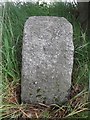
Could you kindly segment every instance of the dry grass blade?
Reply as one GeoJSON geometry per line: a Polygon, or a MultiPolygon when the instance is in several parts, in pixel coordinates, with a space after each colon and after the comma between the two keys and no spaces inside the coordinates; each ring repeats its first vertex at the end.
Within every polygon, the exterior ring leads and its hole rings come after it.
{"type": "Polygon", "coordinates": [[[64,117],[66,118],[74,115],[84,111],[88,111],[88,108],[84,108],[82,109],[77,111],[73,111],[66,116],[64,117]]]}
{"type": "Polygon", "coordinates": [[[49,106],[45,104],[41,103],[38,104],[44,107],[49,108],[49,106]]]}

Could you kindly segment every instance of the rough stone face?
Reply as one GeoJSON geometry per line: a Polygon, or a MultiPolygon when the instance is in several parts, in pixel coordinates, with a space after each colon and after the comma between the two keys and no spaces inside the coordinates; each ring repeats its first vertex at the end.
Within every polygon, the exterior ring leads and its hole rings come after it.
{"type": "Polygon", "coordinates": [[[22,71],[21,90],[21,98],[22,102],[29,103],[42,103],[49,104],[63,102],[68,94],[68,90],[70,89],[71,85],[71,77],[73,65],[73,53],[74,49],[73,42],[73,31],[72,26],[65,18],[61,17],[38,16],[37,16],[38,17],[34,16],[35,17],[30,17],[26,22],[24,28],[23,46],[22,53],[22,71]]]}

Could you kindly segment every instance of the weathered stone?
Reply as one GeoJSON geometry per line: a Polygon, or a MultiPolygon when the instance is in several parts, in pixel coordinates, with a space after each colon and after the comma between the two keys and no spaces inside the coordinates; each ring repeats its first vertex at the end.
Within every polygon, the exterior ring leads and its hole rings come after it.
{"type": "Polygon", "coordinates": [[[21,90],[21,96],[22,102],[31,103],[43,103],[43,102],[47,104],[58,103],[63,101],[66,100],[66,96],[68,95],[68,90],[70,89],[71,85],[71,78],[73,63],[73,53],[74,49],[73,42],[73,31],[72,26],[65,18],[61,17],[37,16],[38,17],[34,16],[35,17],[30,17],[26,22],[24,28],[23,46],[22,53],[22,71],[21,90]]]}

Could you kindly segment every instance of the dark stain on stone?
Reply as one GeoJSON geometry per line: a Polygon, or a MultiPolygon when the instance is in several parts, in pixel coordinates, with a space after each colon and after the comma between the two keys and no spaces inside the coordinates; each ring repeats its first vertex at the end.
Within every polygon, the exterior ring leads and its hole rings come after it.
{"type": "Polygon", "coordinates": [[[41,89],[39,87],[37,90],[37,93],[39,93],[41,89]]]}
{"type": "Polygon", "coordinates": [[[37,97],[41,97],[43,95],[39,94],[37,95],[35,96],[37,97]]]}

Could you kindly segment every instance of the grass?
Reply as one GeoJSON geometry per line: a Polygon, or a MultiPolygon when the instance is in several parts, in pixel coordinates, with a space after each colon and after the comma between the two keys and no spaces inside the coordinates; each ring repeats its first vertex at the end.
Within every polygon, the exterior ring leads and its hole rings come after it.
{"type": "Polygon", "coordinates": [[[2,62],[1,67],[2,65],[2,71],[3,75],[2,76],[3,90],[2,94],[3,98],[3,102],[1,106],[0,107],[0,111],[2,111],[0,118],[8,118],[6,117],[12,118],[16,118],[21,116],[31,118],[29,117],[34,117],[38,118],[42,117],[47,118],[57,117],[61,118],[64,117],[66,118],[71,117],[69,118],[76,117],[82,117],[86,118],[88,115],[87,111],[88,109],[88,80],[88,49],[87,51],[88,41],[87,35],[84,31],[83,33],[82,30],[78,21],[73,15],[75,7],[73,4],[60,2],[62,3],[55,3],[51,5],[48,7],[45,3],[41,5],[37,4],[28,3],[24,3],[23,5],[19,3],[16,5],[13,3],[6,3],[5,7],[1,10],[3,10],[3,14],[2,16],[3,20],[2,25],[2,51],[1,49],[2,57],[2,62]],[[18,96],[17,94],[17,89],[19,89],[21,76],[21,57],[22,45],[23,29],[25,21],[31,16],[62,16],[72,23],[74,31],[73,40],[75,49],[74,54],[74,64],[72,78],[72,87],[71,96],[68,101],[63,105],[56,105],[56,104],[48,106],[47,105],[41,104],[37,106],[25,104],[18,104],[21,102],[16,99],[20,97],[20,92],[18,96]]]}

